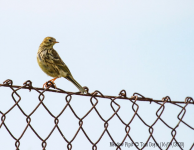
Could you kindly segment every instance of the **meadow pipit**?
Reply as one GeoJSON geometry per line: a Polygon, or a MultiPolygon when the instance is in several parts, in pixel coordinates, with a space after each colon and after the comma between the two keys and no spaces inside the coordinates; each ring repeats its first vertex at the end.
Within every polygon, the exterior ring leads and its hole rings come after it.
{"type": "MultiPolygon", "coordinates": [[[[63,77],[70,81],[79,89],[81,93],[86,93],[85,89],[74,79],[70,71],[66,65],[62,60],[58,54],[53,48],[54,44],[58,43],[55,38],[51,37],[46,37],[40,45],[38,50],[37,57],[37,61],[41,69],[48,75],[55,78],[51,79],[53,80],[49,80],[55,85],[54,82],[57,78],[63,77]]],[[[44,87],[46,86],[46,82],[43,86],[44,87]]]]}

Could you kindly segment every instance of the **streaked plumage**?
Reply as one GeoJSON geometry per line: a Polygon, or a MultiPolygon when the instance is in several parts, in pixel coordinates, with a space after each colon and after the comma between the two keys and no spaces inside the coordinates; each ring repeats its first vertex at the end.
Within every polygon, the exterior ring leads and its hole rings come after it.
{"type": "Polygon", "coordinates": [[[51,37],[46,37],[40,45],[38,50],[37,57],[37,61],[41,69],[48,75],[55,78],[49,81],[53,82],[58,78],[63,77],[70,81],[79,89],[81,93],[86,93],[86,92],[82,86],[74,79],[70,71],[66,65],[62,60],[58,54],[53,48],[54,44],[60,42],[57,42],[55,38],[51,37]]]}

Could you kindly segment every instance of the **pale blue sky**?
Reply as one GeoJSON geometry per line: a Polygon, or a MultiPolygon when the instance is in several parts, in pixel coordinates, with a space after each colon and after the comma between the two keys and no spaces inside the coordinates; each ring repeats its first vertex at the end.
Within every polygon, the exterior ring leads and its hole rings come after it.
{"type": "MultiPolygon", "coordinates": [[[[90,91],[98,90],[107,95],[117,95],[124,88],[127,92],[129,97],[135,92],[154,99],[162,99],[162,97],[169,95],[172,100],[183,101],[188,96],[194,97],[193,89],[194,81],[194,64],[193,60],[194,52],[194,1],[170,0],[159,1],[151,0],[140,1],[134,0],[124,0],[120,1],[116,0],[73,0],[69,1],[65,0],[36,0],[32,1],[20,0],[16,1],[12,0],[6,1],[0,0],[0,39],[1,43],[0,60],[1,68],[0,83],[7,79],[12,79],[15,85],[21,85],[27,80],[31,80],[34,87],[41,87],[44,82],[52,79],[42,72],[36,61],[36,55],[39,45],[46,36],[54,36],[60,43],[53,46],[70,69],[75,79],[83,86],[89,87],[90,91]]],[[[67,80],[60,78],[56,82],[57,87],[69,91],[77,91],[77,88],[67,80]]],[[[190,108],[187,112],[189,123],[194,126],[191,114],[193,114],[193,108],[189,107],[190,108]]],[[[146,103],[141,106],[146,115],[151,115],[146,108],[146,103]]],[[[53,102],[47,104],[51,109],[56,110],[51,106],[57,107],[58,103],[53,102]]],[[[192,130],[186,139],[190,141],[194,134],[192,130]]],[[[174,110],[177,108],[169,105],[169,110],[174,110]]],[[[30,101],[22,106],[28,108],[30,101]]],[[[4,112],[8,110],[4,107],[0,109],[4,112]]],[[[108,110],[109,103],[103,108],[108,110]]],[[[5,102],[1,100],[0,102],[2,107],[5,102]]],[[[39,141],[36,148],[41,148],[39,141]]],[[[151,106],[157,110],[159,106],[151,106]]],[[[179,108],[174,117],[180,112],[179,108]]],[[[103,142],[109,144],[110,140],[103,142]]],[[[7,107],[9,107],[9,102],[6,102],[7,107]]],[[[126,110],[122,110],[124,116],[126,110]]],[[[1,87],[0,92],[4,91],[1,87]]],[[[156,111],[153,111],[154,117],[156,111]]],[[[11,105],[14,103],[10,100],[11,105]]],[[[28,148],[21,144],[22,147],[28,148]]],[[[178,120],[175,118],[176,124],[178,120]]],[[[29,146],[32,150],[35,149],[29,146]]]]}

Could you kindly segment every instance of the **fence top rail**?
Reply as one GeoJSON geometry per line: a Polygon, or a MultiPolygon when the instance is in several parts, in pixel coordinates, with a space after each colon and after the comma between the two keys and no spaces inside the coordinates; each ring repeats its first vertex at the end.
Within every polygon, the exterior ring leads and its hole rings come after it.
{"type": "Polygon", "coordinates": [[[186,96],[185,101],[175,101],[171,100],[169,96],[164,97],[162,100],[158,100],[146,97],[138,93],[134,93],[133,96],[129,97],[127,97],[127,94],[125,90],[122,90],[120,91],[118,96],[114,96],[104,95],[99,91],[97,90],[91,93],[89,93],[89,88],[87,87],[83,87],[86,89],[87,93],[88,94],[82,94],[79,92],[73,92],[65,91],[59,88],[54,88],[54,84],[53,86],[52,82],[48,81],[47,84],[48,85],[47,88],[43,88],[35,87],[32,86],[32,82],[29,80],[28,80],[25,82],[24,82],[23,86],[13,85],[13,81],[9,79],[5,81],[4,80],[3,84],[0,84],[0,87],[9,87],[17,90],[18,89],[28,89],[29,91],[34,90],[42,91],[45,92],[45,91],[52,92],[67,94],[72,95],[87,96],[91,97],[96,97],[108,99],[118,99],[129,100],[133,101],[134,100],[139,101],[152,102],[163,103],[165,98],[169,98],[168,99],[166,102],[166,103],[179,104],[186,104],[184,103],[190,104],[194,104],[194,101],[192,97],[187,97],[186,96]],[[55,89],[50,89],[50,87],[52,87],[55,89]],[[52,84],[49,84],[50,83],[52,84]]]}

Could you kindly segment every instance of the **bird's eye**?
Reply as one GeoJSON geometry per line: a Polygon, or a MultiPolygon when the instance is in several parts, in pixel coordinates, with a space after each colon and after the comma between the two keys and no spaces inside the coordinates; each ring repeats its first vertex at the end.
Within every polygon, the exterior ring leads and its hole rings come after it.
{"type": "Polygon", "coordinates": [[[49,38],[49,42],[52,42],[51,38],[50,40],[49,38]]]}

